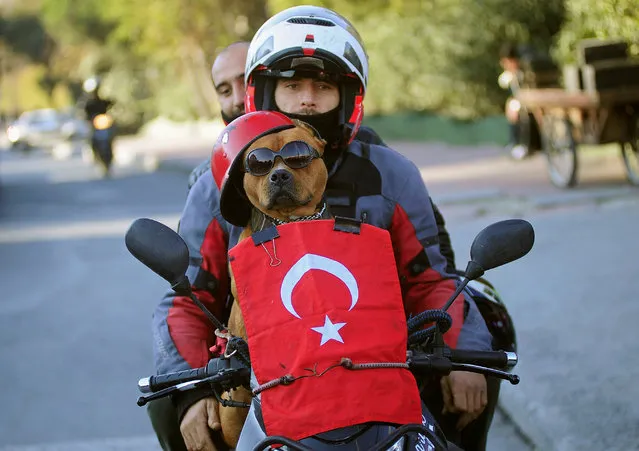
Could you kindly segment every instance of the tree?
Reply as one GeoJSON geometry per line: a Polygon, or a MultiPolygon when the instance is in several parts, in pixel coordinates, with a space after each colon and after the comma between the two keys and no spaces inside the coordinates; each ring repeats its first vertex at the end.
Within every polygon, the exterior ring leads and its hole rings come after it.
{"type": "Polygon", "coordinates": [[[45,64],[49,64],[54,50],[55,44],[38,17],[33,15],[21,15],[5,18],[0,18],[0,34],[5,43],[14,53],[22,55],[26,57],[34,63],[45,64]]]}
{"type": "MultiPolygon", "coordinates": [[[[46,30],[39,17],[35,15],[26,13],[20,13],[16,15],[11,15],[7,17],[0,18],[0,36],[2,36],[3,50],[3,69],[15,74],[29,65],[40,66],[44,68],[37,80],[38,84],[51,102],[53,98],[53,93],[58,80],[52,73],[50,69],[51,60],[55,51],[55,42],[46,30]]],[[[13,109],[18,109],[16,104],[13,109]]]]}
{"type": "MultiPolygon", "coordinates": [[[[461,118],[471,118],[501,111],[503,94],[496,84],[499,48],[504,40],[524,42],[548,49],[563,20],[563,0],[549,0],[545,2],[522,0],[515,2],[508,0],[460,0],[453,2],[446,0],[433,0],[426,2],[415,0],[357,0],[346,3],[335,0],[319,0],[310,3],[334,9],[351,20],[362,36],[370,60],[370,80],[366,103],[367,114],[386,114],[402,111],[437,112],[461,118]]],[[[270,0],[275,11],[297,3],[290,0],[270,0]]]]}
{"type": "MultiPolygon", "coordinates": [[[[20,0],[19,4],[38,13],[39,22],[32,19],[22,24],[35,30],[21,37],[15,48],[46,65],[47,73],[40,83],[49,90],[60,82],[71,88],[90,75],[101,74],[104,79],[104,88],[115,100],[127,121],[147,120],[159,114],[178,119],[216,116],[218,109],[210,78],[210,67],[217,52],[226,45],[240,39],[250,40],[256,30],[271,14],[300,3],[296,0],[153,0],[20,0]]],[[[311,3],[334,9],[352,21],[362,36],[370,59],[370,81],[366,103],[367,113],[390,113],[402,111],[437,112],[465,118],[500,112],[503,94],[495,82],[498,72],[498,49],[504,40],[519,41],[547,51],[564,20],[564,1],[571,5],[571,22],[562,35],[559,47],[572,46],[576,36],[592,34],[617,13],[627,11],[617,30],[626,36],[636,33],[636,11],[630,9],[634,0],[582,0],[592,6],[589,10],[580,6],[581,0],[457,0],[349,0],[307,0],[311,3]]]]}
{"type": "MultiPolygon", "coordinates": [[[[228,3],[218,0],[161,0],[151,3],[141,0],[112,0],[106,16],[117,25],[111,36],[111,42],[130,49],[134,55],[147,61],[156,68],[156,82],[168,76],[178,83],[187,85],[186,91],[190,91],[191,104],[187,108],[193,108],[199,116],[210,117],[217,114],[215,94],[209,79],[210,68],[214,55],[219,48],[238,39],[249,39],[257,28],[266,18],[265,2],[244,0],[228,3]]],[[[184,98],[185,89],[174,87],[170,91],[182,93],[179,97],[184,98]]]]}
{"type": "Polygon", "coordinates": [[[639,7],[636,0],[566,0],[568,13],[567,21],[560,34],[554,53],[559,60],[566,63],[575,62],[577,44],[580,40],[590,38],[625,40],[631,44],[631,52],[639,55],[639,7]]]}
{"type": "Polygon", "coordinates": [[[61,50],[55,57],[56,72],[67,74],[68,78],[78,80],[97,73],[103,75],[105,91],[116,100],[119,112],[128,121],[151,118],[158,113],[176,119],[190,119],[196,117],[212,117],[217,115],[216,98],[210,82],[210,66],[216,50],[237,39],[250,39],[254,30],[266,19],[266,7],[263,1],[240,0],[227,4],[221,0],[158,0],[151,2],[139,0],[114,0],[107,2],[96,0],[43,0],[42,15],[48,27],[55,32],[56,39],[61,43],[61,50]]]}

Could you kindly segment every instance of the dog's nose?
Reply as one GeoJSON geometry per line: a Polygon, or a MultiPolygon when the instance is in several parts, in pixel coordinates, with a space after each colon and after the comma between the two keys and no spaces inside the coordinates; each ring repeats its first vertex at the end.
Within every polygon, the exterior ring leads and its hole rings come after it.
{"type": "Polygon", "coordinates": [[[292,174],[288,171],[284,169],[276,169],[270,176],[270,182],[281,187],[292,180],[292,174]]]}

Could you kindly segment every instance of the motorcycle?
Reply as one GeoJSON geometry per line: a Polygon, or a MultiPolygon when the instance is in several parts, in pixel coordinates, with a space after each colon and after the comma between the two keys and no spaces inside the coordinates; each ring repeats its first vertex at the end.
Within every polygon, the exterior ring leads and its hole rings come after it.
{"type": "MultiPolygon", "coordinates": [[[[222,406],[250,408],[236,450],[270,450],[274,446],[283,446],[288,450],[355,450],[359,449],[401,451],[415,450],[444,451],[460,450],[448,441],[432,416],[422,404],[422,423],[396,425],[369,423],[345,427],[297,440],[282,436],[266,436],[261,410],[259,390],[255,390],[257,381],[252,373],[248,345],[241,337],[230,337],[223,356],[212,358],[205,367],[146,377],[139,380],[138,388],[143,395],[138,398],[137,405],[144,406],[147,402],[176,393],[206,387],[222,406]],[[222,393],[241,387],[253,388],[254,397],[249,405],[221,397],[222,393]]],[[[405,366],[418,379],[435,375],[446,375],[453,371],[466,371],[489,375],[508,381],[514,385],[519,383],[519,377],[511,372],[518,360],[517,353],[510,351],[479,351],[450,349],[444,344],[443,335],[452,325],[452,320],[447,311],[458,295],[464,291],[469,283],[480,278],[486,271],[517,260],[529,252],[534,242],[534,230],[528,221],[512,219],[491,224],[477,235],[471,247],[471,259],[456,290],[442,309],[425,311],[407,320],[408,334],[408,347],[405,366]],[[424,329],[424,324],[434,324],[424,329]]],[[[177,295],[189,297],[204,313],[219,331],[226,331],[226,327],[193,295],[190,283],[185,275],[189,262],[189,248],[178,234],[164,225],[148,218],[142,218],[135,221],[126,233],[125,242],[130,253],[142,263],[169,282],[177,295]]]]}
{"type": "Polygon", "coordinates": [[[113,117],[108,113],[95,115],[91,122],[91,147],[95,161],[101,166],[105,177],[109,175],[113,157],[113,143],[115,135],[115,127],[113,117]]]}

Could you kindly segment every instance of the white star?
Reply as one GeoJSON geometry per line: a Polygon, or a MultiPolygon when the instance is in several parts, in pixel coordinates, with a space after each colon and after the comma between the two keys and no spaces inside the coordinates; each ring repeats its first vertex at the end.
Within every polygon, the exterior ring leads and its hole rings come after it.
{"type": "Polygon", "coordinates": [[[347,323],[336,323],[334,325],[326,314],[324,326],[311,328],[322,335],[320,346],[324,345],[327,341],[334,340],[344,344],[344,342],[338,331],[347,323]]]}

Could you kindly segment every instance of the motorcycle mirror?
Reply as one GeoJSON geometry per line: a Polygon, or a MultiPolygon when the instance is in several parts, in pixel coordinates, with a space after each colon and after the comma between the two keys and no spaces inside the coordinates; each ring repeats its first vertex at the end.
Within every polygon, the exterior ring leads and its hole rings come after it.
{"type": "Polygon", "coordinates": [[[176,293],[183,296],[188,296],[209,319],[217,329],[222,330],[227,329],[206,307],[192,292],[191,286],[186,274],[189,264],[189,252],[188,247],[182,238],[174,231],[165,225],[154,220],[146,218],[141,218],[134,221],[126,233],[125,240],[127,248],[132,255],[151,270],[169,282],[176,293]]]}
{"type": "Polygon", "coordinates": [[[470,280],[478,278],[486,271],[503,265],[525,256],[532,248],[535,236],[533,226],[528,222],[521,219],[510,219],[491,224],[482,230],[476,237],[471,246],[471,260],[467,267],[465,277],[470,280]]]}
{"type": "Polygon", "coordinates": [[[186,278],[185,274],[189,264],[189,253],[187,245],[177,233],[162,223],[146,218],[140,218],[132,223],[125,236],[125,244],[130,253],[138,260],[157,274],[169,282],[174,289],[184,285],[190,289],[189,283],[183,284],[186,278]]]}

